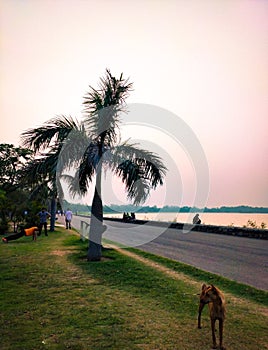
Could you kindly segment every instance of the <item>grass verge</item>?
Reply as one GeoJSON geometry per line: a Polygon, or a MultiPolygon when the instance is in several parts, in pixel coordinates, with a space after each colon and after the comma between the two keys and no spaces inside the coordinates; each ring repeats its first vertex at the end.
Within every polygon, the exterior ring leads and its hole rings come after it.
{"type": "Polygon", "coordinates": [[[198,293],[202,282],[214,283],[229,295],[227,306],[227,317],[224,334],[224,341],[227,348],[233,350],[240,349],[247,350],[268,349],[267,322],[267,293],[252,289],[247,293],[249,287],[226,280],[183,264],[132,249],[128,251],[156,264],[163,266],[179,274],[183,273],[188,279],[176,278],[154,267],[114,249],[104,249],[102,262],[89,264],[86,260],[86,243],[81,242],[72,232],[57,228],[56,232],[50,233],[48,237],[41,236],[36,243],[25,237],[7,244],[0,244],[0,325],[1,329],[0,348],[6,350],[70,349],[75,350],[124,349],[203,350],[211,348],[210,322],[207,310],[203,314],[203,329],[197,330],[197,321],[198,293]]]}

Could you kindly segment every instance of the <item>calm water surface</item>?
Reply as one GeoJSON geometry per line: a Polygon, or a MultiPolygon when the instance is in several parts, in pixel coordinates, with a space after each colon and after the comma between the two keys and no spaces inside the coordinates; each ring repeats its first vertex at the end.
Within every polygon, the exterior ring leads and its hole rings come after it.
{"type": "MultiPolygon", "coordinates": [[[[231,225],[240,227],[247,226],[248,220],[255,222],[257,226],[261,226],[261,222],[266,224],[266,230],[268,227],[268,214],[242,213],[199,213],[199,217],[201,218],[202,224],[212,225],[227,226],[231,225]]],[[[149,220],[162,221],[173,222],[192,223],[192,219],[195,214],[183,213],[163,213],[136,213],[136,218],[142,220],[149,220]]],[[[122,218],[123,214],[107,214],[103,216],[108,217],[122,218]]]]}

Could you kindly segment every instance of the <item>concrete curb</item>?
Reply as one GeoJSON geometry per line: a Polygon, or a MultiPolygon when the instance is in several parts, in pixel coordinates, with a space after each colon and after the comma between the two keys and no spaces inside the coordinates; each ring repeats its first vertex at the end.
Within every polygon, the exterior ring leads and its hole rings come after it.
{"type": "MultiPolygon", "coordinates": [[[[235,236],[268,240],[268,229],[258,229],[248,228],[233,226],[227,226],[205,225],[196,225],[185,223],[174,223],[158,221],[135,220],[127,222],[129,224],[142,225],[146,224],[147,225],[183,230],[203,232],[206,233],[221,234],[235,236]]],[[[118,222],[123,222],[123,219],[114,218],[110,218],[104,217],[104,220],[118,222]]]]}

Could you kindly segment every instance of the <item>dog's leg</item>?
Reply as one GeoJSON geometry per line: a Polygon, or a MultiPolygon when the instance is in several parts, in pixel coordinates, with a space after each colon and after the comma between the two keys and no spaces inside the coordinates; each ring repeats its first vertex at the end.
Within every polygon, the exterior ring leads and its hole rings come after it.
{"type": "Polygon", "coordinates": [[[222,344],[223,342],[223,321],[221,318],[219,321],[219,332],[220,346],[220,350],[225,350],[225,349],[222,344]]]}
{"type": "Polygon", "coordinates": [[[212,337],[213,345],[213,349],[217,349],[216,339],[215,330],[215,322],[216,320],[212,318],[211,319],[211,323],[212,337]]]}
{"type": "Polygon", "coordinates": [[[201,329],[201,314],[203,309],[205,305],[204,303],[200,303],[199,305],[198,320],[198,328],[201,329]]]}

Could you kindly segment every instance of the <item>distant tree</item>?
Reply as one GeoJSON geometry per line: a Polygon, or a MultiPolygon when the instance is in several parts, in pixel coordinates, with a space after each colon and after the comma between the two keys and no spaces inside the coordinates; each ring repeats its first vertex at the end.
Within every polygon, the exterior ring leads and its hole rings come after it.
{"type": "Polygon", "coordinates": [[[22,218],[22,207],[27,205],[28,197],[27,189],[23,188],[22,184],[23,174],[23,169],[26,163],[32,159],[34,153],[30,150],[25,148],[17,147],[11,144],[0,144],[0,215],[0,224],[2,233],[8,229],[8,222],[13,221],[14,223],[22,218]]]}
{"type": "Polygon", "coordinates": [[[8,227],[8,223],[5,210],[6,206],[6,195],[4,191],[0,189],[0,234],[4,234],[7,231],[8,227]]]}
{"type": "Polygon", "coordinates": [[[6,193],[15,190],[19,187],[21,178],[22,170],[26,162],[32,159],[33,152],[29,149],[19,147],[15,147],[15,146],[11,144],[7,144],[3,143],[5,144],[0,144],[0,189],[4,190],[6,193]]]}
{"type": "Polygon", "coordinates": [[[3,200],[4,202],[5,196],[5,192],[4,191],[0,189],[0,204],[3,200]]]}

